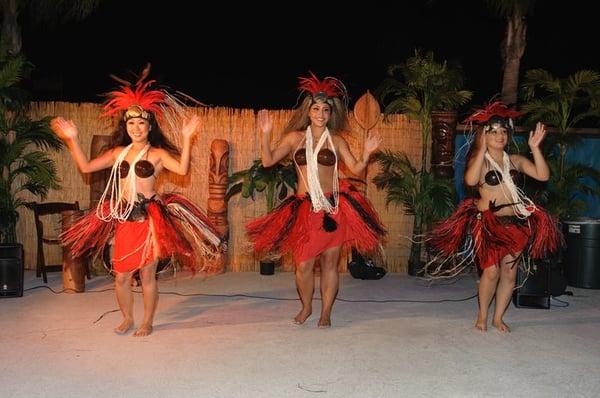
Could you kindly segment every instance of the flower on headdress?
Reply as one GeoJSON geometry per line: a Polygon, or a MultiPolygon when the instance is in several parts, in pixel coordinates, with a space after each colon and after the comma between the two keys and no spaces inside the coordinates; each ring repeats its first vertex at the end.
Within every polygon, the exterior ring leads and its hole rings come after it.
{"type": "Polygon", "coordinates": [[[347,90],[343,83],[339,80],[333,77],[326,77],[322,80],[319,80],[311,71],[309,77],[299,77],[299,90],[303,93],[309,93],[314,98],[321,97],[325,100],[330,98],[339,97],[343,98],[345,101],[347,98],[347,90]]]}
{"type": "Polygon", "coordinates": [[[516,110],[510,108],[505,105],[499,100],[492,102],[488,103],[484,108],[478,109],[471,115],[462,122],[465,123],[469,123],[484,124],[488,122],[491,118],[495,116],[501,118],[510,119],[518,117],[522,115],[522,113],[516,110]]]}

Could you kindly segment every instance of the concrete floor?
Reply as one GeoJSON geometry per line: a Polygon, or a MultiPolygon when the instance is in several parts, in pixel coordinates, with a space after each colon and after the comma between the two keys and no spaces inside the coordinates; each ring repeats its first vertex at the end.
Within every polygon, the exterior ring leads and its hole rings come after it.
{"type": "MultiPolygon", "coordinates": [[[[509,307],[506,319],[513,331],[505,335],[491,328],[486,334],[473,329],[477,306],[475,297],[477,282],[473,276],[466,276],[452,284],[428,286],[425,282],[405,275],[390,274],[377,281],[362,281],[343,274],[339,299],[334,308],[332,329],[317,329],[319,301],[314,301],[315,313],[302,327],[290,323],[299,308],[292,273],[277,273],[273,276],[262,276],[257,273],[230,273],[207,279],[184,277],[159,282],[161,292],[154,333],[148,337],[118,336],[111,330],[122,320],[117,308],[111,279],[102,275],[86,282],[86,293],[53,294],[28,270],[23,298],[0,298],[0,397],[393,397],[600,397],[600,290],[568,288],[575,295],[559,297],[570,305],[553,300],[549,310],[509,307]]],[[[60,273],[51,273],[48,286],[58,291],[63,287],[60,273]]],[[[135,295],[137,320],[142,314],[141,294],[135,295]]]]}

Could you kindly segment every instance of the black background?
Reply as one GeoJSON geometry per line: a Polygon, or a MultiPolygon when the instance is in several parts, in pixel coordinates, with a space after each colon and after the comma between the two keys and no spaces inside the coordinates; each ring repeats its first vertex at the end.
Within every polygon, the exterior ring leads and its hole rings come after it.
{"type": "MultiPolygon", "coordinates": [[[[295,105],[297,96],[297,77],[313,71],[320,77],[333,76],[340,78],[348,87],[351,103],[368,89],[373,90],[384,78],[388,64],[403,63],[417,49],[433,51],[438,61],[459,62],[464,71],[467,88],[475,92],[474,104],[482,103],[500,91],[502,74],[499,47],[504,34],[505,22],[496,18],[479,0],[449,1],[393,1],[383,5],[372,2],[358,7],[330,2],[290,2],[271,8],[258,4],[235,6],[227,2],[198,3],[198,8],[207,7],[205,11],[192,11],[190,1],[174,0],[157,5],[144,1],[103,0],[99,8],[87,19],[50,28],[31,24],[23,17],[23,52],[35,66],[30,87],[36,100],[59,100],[75,102],[102,102],[99,94],[113,89],[116,83],[108,77],[110,73],[127,78],[129,72],[139,72],[148,61],[152,63],[152,77],[209,105],[249,108],[289,108],[295,105]],[[282,8],[294,10],[283,13],[282,8]]],[[[520,71],[541,67],[558,76],[565,76],[583,68],[600,69],[598,50],[598,17],[591,9],[595,2],[577,1],[538,1],[533,15],[528,17],[528,42],[520,71]]]]}

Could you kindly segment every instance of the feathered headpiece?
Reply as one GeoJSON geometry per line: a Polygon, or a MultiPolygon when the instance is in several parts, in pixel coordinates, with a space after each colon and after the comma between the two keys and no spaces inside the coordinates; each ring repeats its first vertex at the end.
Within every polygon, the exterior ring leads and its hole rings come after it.
{"type": "Polygon", "coordinates": [[[498,100],[493,102],[488,103],[488,105],[481,109],[477,109],[474,113],[463,121],[463,123],[468,123],[485,124],[491,119],[495,116],[499,118],[510,119],[515,118],[521,116],[521,112],[509,108],[500,101],[498,100]]]}
{"type": "Polygon", "coordinates": [[[301,93],[309,93],[314,100],[326,101],[336,97],[340,97],[346,102],[348,97],[346,88],[341,81],[333,77],[326,77],[322,80],[319,80],[311,71],[309,77],[299,77],[299,89],[301,93]]]}
{"type": "Polygon", "coordinates": [[[161,118],[168,101],[167,96],[164,90],[150,89],[150,86],[155,83],[155,80],[143,81],[147,78],[150,68],[149,63],[143,71],[135,84],[112,75],[113,78],[122,84],[119,88],[106,94],[109,99],[105,104],[102,116],[111,116],[116,113],[125,110],[124,121],[131,118],[140,117],[148,120],[151,112],[159,118],[161,118]]]}

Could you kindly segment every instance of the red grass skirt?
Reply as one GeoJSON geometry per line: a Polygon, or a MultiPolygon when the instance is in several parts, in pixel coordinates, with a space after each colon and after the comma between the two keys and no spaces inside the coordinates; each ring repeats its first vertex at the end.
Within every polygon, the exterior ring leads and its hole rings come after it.
{"type": "Polygon", "coordinates": [[[433,230],[429,232],[427,242],[430,247],[446,256],[450,257],[464,250],[467,240],[471,240],[472,252],[479,267],[483,269],[499,263],[507,255],[517,256],[521,253],[526,253],[533,259],[542,258],[558,249],[562,243],[562,235],[558,227],[558,222],[543,209],[539,207],[526,219],[522,220],[515,217],[508,217],[496,216],[491,210],[479,211],[473,199],[467,199],[461,203],[458,209],[448,218],[437,225],[433,230]]]}
{"type": "Polygon", "coordinates": [[[128,221],[116,224],[113,248],[113,256],[112,260],[113,270],[118,273],[131,272],[136,270],[143,266],[151,264],[156,258],[154,254],[154,245],[151,238],[150,229],[150,223],[148,218],[140,222],[136,221],[128,221]]]}
{"type": "Polygon", "coordinates": [[[261,255],[269,253],[292,254],[296,263],[316,257],[327,249],[344,245],[355,248],[362,253],[367,253],[376,251],[382,243],[386,232],[378,216],[370,202],[347,181],[341,181],[340,186],[338,213],[326,215],[325,211],[313,212],[310,200],[308,195],[297,195],[289,197],[270,213],[246,224],[247,234],[254,247],[255,251],[261,255]],[[335,225],[335,229],[331,230],[331,225],[335,225]]]}
{"type": "MultiPolygon", "coordinates": [[[[78,257],[83,255],[99,256],[113,236],[113,269],[117,272],[130,272],[160,260],[175,257],[185,268],[194,272],[215,273],[223,271],[219,268],[215,268],[220,262],[207,260],[219,255],[225,248],[221,241],[219,234],[206,215],[197,207],[181,195],[173,194],[166,194],[160,200],[148,199],[135,203],[143,213],[137,216],[135,221],[120,222],[113,220],[106,222],[97,217],[95,208],[82,217],[61,235],[62,244],[70,248],[73,256],[78,257]]],[[[105,214],[108,213],[108,203],[103,203],[105,214]]]]}

